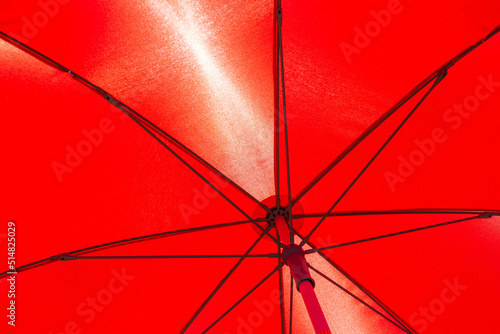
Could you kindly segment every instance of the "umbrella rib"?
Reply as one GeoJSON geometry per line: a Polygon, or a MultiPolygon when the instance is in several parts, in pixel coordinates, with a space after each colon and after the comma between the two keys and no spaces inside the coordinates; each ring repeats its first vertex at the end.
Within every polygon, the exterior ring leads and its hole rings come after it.
{"type": "Polygon", "coordinates": [[[52,258],[47,258],[42,260],[41,260],[25,265],[18,267],[13,270],[11,270],[3,272],[0,273],[0,279],[9,275],[15,272],[16,274],[22,271],[23,271],[37,267],[48,263],[53,260],[50,259],[52,258]]]}
{"type": "MultiPolygon", "coordinates": [[[[285,334],[285,319],[284,300],[283,279],[283,272],[282,268],[280,268],[279,273],[279,279],[280,301],[280,308],[281,320],[282,334],[285,334]]],[[[290,334],[291,334],[292,329],[292,321],[291,314],[292,310],[293,290],[293,277],[290,271],[291,283],[291,292],[292,294],[290,298],[290,330],[290,334]]],[[[282,255],[281,248],[278,247],[278,251],[280,255],[279,262],[280,265],[282,262],[281,253],[282,255]]],[[[279,233],[277,229],[277,234],[279,239],[281,239],[279,233]]]]}
{"type": "MultiPolygon", "coordinates": [[[[276,146],[276,155],[275,159],[276,163],[276,207],[279,209],[281,205],[280,200],[280,147],[279,140],[280,136],[279,107],[280,103],[279,101],[280,73],[280,48],[279,48],[281,37],[280,29],[276,26],[281,24],[280,21],[280,16],[276,13],[275,29],[276,43],[274,52],[276,53],[276,93],[275,91],[276,97],[275,105],[276,113],[276,124],[275,128],[276,146]]],[[[277,11],[280,7],[280,0],[278,0],[277,11]]]]}
{"type": "Polygon", "coordinates": [[[181,255],[136,255],[114,256],[72,256],[70,255],[66,256],[62,256],[61,260],[78,260],[85,259],[89,260],[108,259],[209,259],[232,258],[279,258],[280,255],[277,253],[270,253],[268,254],[215,254],[181,255]]]}
{"type": "MultiPolygon", "coordinates": [[[[226,275],[219,283],[217,286],[193,315],[183,328],[183,330],[179,333],[181,334],[185,333],[198,316],[212,299],[215,295],[225,283],[241,264],[245,258],[241,258],[226,275]]],[[[250,247],[245,254],[249,254],[257,245],[261,240],[264,237],[265,233],[262,233],[257,239],[250,247]]],[[[267,232],[272,228],[269,225],[266,229],[267,232]]]]}
{"type": "MultiPolygon", "coordinates": [[[[112,242],[102,244],[73,251],[67,254],[75,254],[84,253],[110,247],[119,246],[123,244],[130,244],[128,243],[147,241],[153,239],[167,237],[176,235],[196,232],[213,229],[234,226],[251,223],[250,219],[245,221],[235,222],[205,226],[171,231],[164,232],[137,237],[125,239],[120,240],[112,242]]],[[[263,221],[259,219],[258,221],[263,221]]]]}
{"type": "Polygon", "coordinates": [[[322,179],[365,139],[415,95],[428,85],[445,69],[449,68],[467,55],[479,46],[484,43],[495,35],[500,32],[500,25],[494,29],[485,37],[461,52],[435,71],[420,83],[411,91],[376,121],[359,137],[352,143],[338,156],[317,176],[302,190],[294,200],[292,204],[292,207],[322,179]]]}
{"type": "MultiPolygon", "coordinates": [[[[396,215],[437,214],[455,214],[459,215],[464,214],[471,214],[469,215],[487,213],[496,216],[500,216],[500,211],[496,210],[474,209],[410,209],[408,210],[399,210],[377,211],[362,211],[340,212],[332,212],[326,216],[329,217],[334,217],[357,216],[385,215],[396,215]]],[[[312,218],[320,218],[326,215],[323,213],[316,214],[308,214],[300,215],[302,214],[293,215],[293,219],[312,218]]]]}
{"type": "Polygon", "coordinates": [[[289,334],[292,334],[292,330],[293,320],[292,322],[293,316],[293,302],[294,280],[292,273],[290,273],[290,303],[289,322],[289,334]]]}
{"type": "Polygon", "coordinates": [[[331,249],[357,244],[372,241],[405,234],[421,231],[434,228],[455,224],[462,222],[473,220],[481,218],[490,218],[493,216],[490,214],[482,214],[475,216],[446,222],[408,230],[387,234],[375,237],[358,240],[330,246],[310,249],[305,251],[306,254],[309,254],[331,249]]]}
{"type": "Polygon", "coordinates": [[[338,204],[366,171],[385,148],[391,141],[399,131],[407,122],[423,102],[440,82],[446,77],[447,73],[447,67],[438,75],[433,84],[424,95],[418,102],[411,111],[404,119],[394,131],[360,172],[356,177],[344,191],[336,201],[330,208],[327,212],[301,242],[300,246],[302,246],[308,241],[310,237],[316,230],[331,212],[338,204]]]}
{"type": "MultiPolygon", "coordinates": [[[[13,43],[21,49],[39,58],[41,58],[59,70],[67,73],[77,80],[85,84],[90,88],[101,95],[105,99],[123,112],[161,145],[165,148],[175,157],[206,183],[242,214],[254,223],[260,230],[264,231],[264,229],[235,203],[225,195],[186,161],[182,158],[172,149],[155,135],[148,128],[132,115],[132,114],[121,101],[117,100],[101,88],[93,84],[84,78],[44,55],[21,42],[2,32],[0,32],[0,36],[7,39],[8,43],[13,43]]],[[[271,234],[267,233],[278,245],[283,247],[284,245],[271,234]]]]}
{"type": "MultiPolygon", "coordinates": [[[[281,328],[281,334],[285,334],[285,320],[284,299],[283,278],[283,268],[280,268],[279,272],[279,286],[280,304],[280,308],[281,328]]],[[[280,255],[280,256],[278,260],[278,264],[282,264],[281,253],[281,248],[278,247],[278,251],[280,255]]]]}
{"type": "MultiPolygon", "coordinates": [[[[278,8],[279,26],[278,25],[279,44],[279,53],[281,61],[281,76],[282,98],[283,102],[284,124],[285,140],[286,160],[287,176],[288,198],[288,206],[287,211],[290,212],[292,207],[291,186],[290,164],[289,149],[289,141],[288,134],[287,117],[286,104],[285,85],[284,62],[282,30],[282,10],[280,5],[278,8]]],[[[289,218],[290,230],[290,239],[292,244],[294,244],[293,223],[293,219],[291,214],[289,218]]]]}
{"type": "MultiPolygon", "coordinates": [[[[173,231],[164,232],[116,241],[107,243],[85,248],[78,250],[54,256],[41,260],[16,268],[17,272],[23,271],[34,268],[34,267],[42,264],[46,264],[56,260],[59,260],[61,256],[65,256],[79,254],[110,247],[119,246],[122,244],[145,241],[152,239],[172,236],[175,235],[200,231],[211,229],[238,225],[247,223],[251,223],[251,221],[243,221],[241,222],[237,222],[213,225],[209,226],[199,227],[179,230],[173,231]]],[[[4,276],[8,272],[0,273],[0,278],[4,276]]]]}
{"type": "MultiPolygon", "coordinates": [[[[391,315],[392,315],[393,319],[397,322],[402,326],[406,328],[412,333],[416,334],[417,332],[411,328],[408,324],[402,320],[391,310],[380,301],[370,292],[353,279],[352,277],[325,255],[320,251],[317,254],[319,255],[326,261],[334,268],[338,271],[345,277],[353,284],[365,294],[374,302],[386,312],[391,315]]],[[[307,245],[313,248],[313,246],[308,241],[307,245]]],[[[296,231],[297,235],[302,238],[302,236],[296,231]]]]}
{"type": "Polygon", "coordinates": [[[281,263],[275,268],[263,279],[258,283],[248,292],[240,299],[234,304],[222,315],[214,322],[204,331],[203,330],[202,334],[206,333],[220,321],[229,313],[243,301],[260,286],[266,281],[276,272],[280,270],[284,265],[284,263],[281,263]]]}
{"type": "MultiPolygon", "coordinates": [[[[271,211],[267,206],[262,203],[235,182],[228,177],[207,161],[172,136],[148,119],[122,102],[112,96],[106,91],[77,74],[69,69],[18,40],[0,31],[0,36],[8,42],[13,45],[50,65],[56,69],[69,74],[75,79],[90,88],[97,93],[101,95],[118,108],[121,109],[118,105],[120,105],[127,109],[128,111],[138,117],[144,122],[168,139],[168,140],[194,158],[216,174],[228,182],[245,195],[263,208],[266,212],[270,213],[271,211]]],[[[129,116],[129,113],[124,112],[129,116]]]]}
{"type": "Polygon", "coordinates": [[[328,277],[323,273],[309,264],[308,263],[309,268],[310,268],[318,274],[328,281],[333,284],[344,292],[358,301],[391,323],[400,329],[407,333],[409,333],[407,329],[398,324],[379,311],[348,290],[332,279],[328,277]]]}

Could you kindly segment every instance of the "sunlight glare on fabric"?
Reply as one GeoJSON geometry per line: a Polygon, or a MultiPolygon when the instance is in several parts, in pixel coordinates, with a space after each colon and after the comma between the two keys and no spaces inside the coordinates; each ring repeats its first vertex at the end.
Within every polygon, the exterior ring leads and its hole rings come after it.
{"type": "Polygon", "coordinates": [[[204,122],[209,122],[211,127],[216,130],[220,144],[224,146],[226,159],[223,163],[225,168],[229,168],[242,187],[249,190],[256,198],[264,198],[272,194],[273,182],[273,125],[262,118],[257,108],[253,103],[251,93],[246,92],[239,86],[236,78],[230,76],[232,68],[227,65],[225,61],[227,47],[219,40],[224,36],[219,36],[211,21],[205,15],[199,4],[189,1],[183,1],[176,5],[150,0],[148,4],[153,12],[162,19],[166,27],[173,30],[201,71],[197,73],[206,84],[202,89],[208,90],[211,110],[199,110],[204,122]],[[214,51],[213,44],[217,46],[214,51]]]}

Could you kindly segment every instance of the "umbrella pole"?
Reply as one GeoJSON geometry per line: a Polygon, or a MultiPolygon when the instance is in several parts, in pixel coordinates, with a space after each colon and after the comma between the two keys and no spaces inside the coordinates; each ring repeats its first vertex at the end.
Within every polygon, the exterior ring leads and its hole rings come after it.
{"type": "Polygon", "coordinates": [[[296,286],[302,297],[312,323],[316,334],[330,334],[331,332],[314,290],[315,283],[310,274],[308,266],[303,249],[298,245],[291,243],[289,229],[283,216],[280,215],[275,217],[275,224],[279,234],[281,242],[286,245],[282,253],[283,262],[289,267],[295,281],[297,282],[296,286]]]}

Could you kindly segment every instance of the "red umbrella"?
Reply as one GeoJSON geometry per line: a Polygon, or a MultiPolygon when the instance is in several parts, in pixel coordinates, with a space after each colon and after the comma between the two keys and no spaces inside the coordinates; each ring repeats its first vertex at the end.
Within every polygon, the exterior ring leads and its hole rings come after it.
{"type": "Polygon", "coordinates": [[[359,2],[191,1],[91,2],[79,0],[31,0],[2,3],[0,13],[0,99],[5,119],[2,123],[3,187],[1,296],[3,313],[2,330],[24,333],[292,333],[499,333],[496,300],[500,295],[499,236],[498,130],[500,97],[499,38],[500,4],[496,1],[365,1],[359,2]]]}

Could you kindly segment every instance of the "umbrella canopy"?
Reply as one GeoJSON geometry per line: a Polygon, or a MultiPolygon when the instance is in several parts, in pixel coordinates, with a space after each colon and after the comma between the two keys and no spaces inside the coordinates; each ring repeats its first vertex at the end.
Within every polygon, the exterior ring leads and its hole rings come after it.
{"type": "Polygon", "coordinates": [[[293,241],[303,247],[318,298],[332,333],[498,333],[496,300],[500,297],[498,255],[500,248],[499,164],[500,48],[500,3],[496,1],[319,1],[139,1],[30,0],[0,4],[0,98],[4,119],[1,126],[3,163],[0,243],[2,250],[0,289],[3,313],[15,300],[15,328],[3,314],[2,330],[24,333],[159,333],[308,333],[314,331],[303,302],[280,255],[283,249],[273,221],[275,215],[284,215],[293,231],[293,241]],[[18,272],[11,275],[7,260],[12,261],[18,272]]]}

